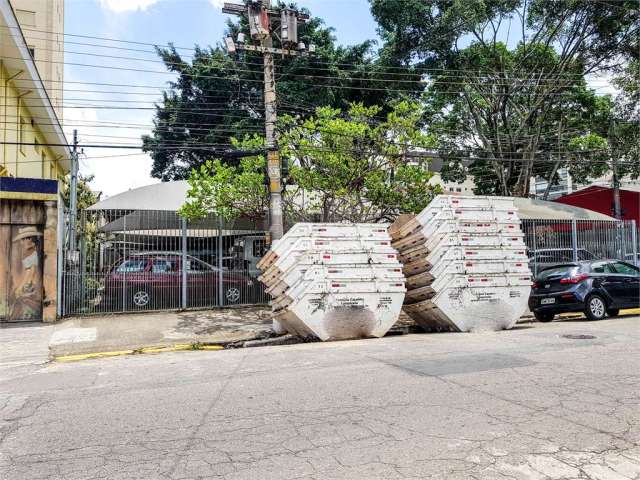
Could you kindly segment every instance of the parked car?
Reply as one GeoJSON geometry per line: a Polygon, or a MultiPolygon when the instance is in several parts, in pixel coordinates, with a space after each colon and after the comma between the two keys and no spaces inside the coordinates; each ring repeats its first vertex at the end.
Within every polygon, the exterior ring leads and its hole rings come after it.
{"type": "MultiPolygon", "coordinates": [[[[137,309],[180,308],[182,295],[182,275],[183,271],[182,256],[177,253],[147,253],[130,254],[116,263],[107,275],[104,286],[103,302],[137,309]]],[[[258,294],[259,284],[249,276],[240,273],[225,271],[220,272],[217,268],[192,256],[187,256],[186,266],[187,306],[218,305],[219,279],[222,274],[223,301],[225,305],[247,303],[253,302],[258,294]]]]}
{"type": "Polygon", "coordinates": [[[575,312],[584,312],[588,319],[601,320],[605,315],[614,316],[618,315],[620,309],[640,307],[640,269],[626,262],[615,260],[599,260],[595,261],[573,262],[549,267],[542,270],[535,279],[529,301],[529,307],[539,321],[550,322],[558,313],[575,312]]]}

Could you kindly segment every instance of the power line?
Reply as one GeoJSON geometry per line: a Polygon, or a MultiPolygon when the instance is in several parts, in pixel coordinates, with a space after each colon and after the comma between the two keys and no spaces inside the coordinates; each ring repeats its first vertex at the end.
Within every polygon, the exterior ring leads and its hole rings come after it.
{"type": "MultiPolygon", "coordinates": [[[[243,77],[234,78],[227,76],[194,74],[185,72],[179,72],[152,70],[111,65],[112,66],[72,62],[49,60],[38,60],[41,62],[93,68],[105,69],[143,73],[183,76],[201,79],[210,79],[228,81],[263,83],[263,80],[243,77]]],[[[398,83],[410,85],[422,85],[426,87],[430,83],[450,85],[484,85],[488,84],[476,80],[475,82],[455,82],[451,80],[446,80],[430,79],[429,81],[423,80],[383,79],[374,79],[360,78],[345,76],[340,77],[302,74],[282,73],[281,77],[317,80],[329,80],[359,82],[367,81],[373,83],[398,83]]],[[[533,86],[552,84],[557,84],[557,78],[554,74],[546,78],[542,79],[528,78],[524,80],[531,82],[533,86]]],[[[485,80],[496,87],[505,86],[516,86],[520,87],[523,85],[517,84],[502,84],[495,78],[488,78],[485,80]]],[[[232,72],[236,73],[240,72],[257,74],[257,71],[233,68],[232,72]]],[[[325,85],[326,87],[337,88],[355,88],[348,86],[325,85]]],[[[21,59],[21,57],[3,57],[11,59],[21,59]]],[[[505,78],[500,81],[506,81],[509,79],[505,78]]]]}
{"type": "Polygon", "coordinates": [[[195,51],[194,48],[176,46],[169,44],[164,45],[137,41],[119,39],[108,37],[104,37],[82,34],[74,34],[63,32],[50,31],[39,29],[33,29],[22,27],[3,26],[2,28],[15,29],[23,31],[29,31],[41,33],[60,35],[67,37],[82,38],[120,43],[141,45],[166,48],[174,48],[177,50],[184,50],[195,51]]]}
{"type": "MultiPolygon", "coordinates": [[[[525,77],[517,77],[511,74],[503,78],[504,71],[492,72],[477,70],[448,69],[444,68],[434,69],[423,69],[419,71],[396,73],[371,70],[350,70],[315,67],[301,64],[301,68],[307,70],[332,72],[337,74],[348,73],[366,76],[376,76],[380,75],[391,76],[410,76],[414,77],[427,75],[431,76],[435,73],[442,74],[461,73],[465,79],[472,78],[488,81],[527,81],[539,84],[540,80],[533,77],[539,73],[535,72],[525,77]]],[[[190,65],[186,62],[176,62],[112,55],[101,54],[88,52],[62,51],[53,49],[40,48],[39,50],[46,50],[69,54],[81,55],[85,56],[152,63],[167,66],[175,66],[190,65]]],[[[282,75],[287,77],[316,78],[343,80],[365,80],[365,78],[349,76],[324,76],[304,74],[284,73],[282,75]]],[[[403,83],[424,83],[424,80],[406,80],[395,78],[370,78],[371,81],[380,82],[403,83]]],[[[546,83],[558,78],[563,78],[569,75],[562,73],[550,73],[543,78],[546,83]]],[[[253,73],[260,73],[259,70],[250,70],[234,68],[230,67],[234,72],[253,73]]],[[[67,63],[54,60],[38,59],[37,62],[56,63],[67,63]]],[[[242,65],[253,65],[261,67],[260,63],[242,61],[242,65]]],[[[376,64],[353,64],[353,66],[361,66],[376,67],[376,64]]],[[[585,76],[578,74],[570,74],[577,79],[585,76]]],[[[431,81],[442,82],[446,80],[432,78],[431,81]]],[[[446,79],[447,84],[452,84],[452,79],[446,79]]],[[[608,81],[600,80],[608,85],[608,81]]],[[[290,66],[295,64],[289,62],[290,66]]]]}
{"type": "MultiPolygon", "coordinates": [[[[106,37],[78,34],[73,34],[62,32],[56,32],[39,29],[31,29],[24,27],[18,27],[2,26],[1,28],[16,29],[38,33],[60,35],[67,37],[82,38],[107,42],[113,42],[127,44],[150,46],[156,48],[163,48],[167,49],[174,48],[178,50],[190,51],[194,52],[199,49],[191,47],[181,47],[168,44],[159,44],[106,37]]],[[[436,68],[432,67],[428,68],[417,67],[421,68],[421,73],[438,72],[442,71],[467,73],[471,72],[484,73],[480,70],[458,69],[453,69],[444,67],[436,68]]],[[[315,59],[314,58],[313,63],[336,66],[352,66],[361,67],[362,64],[338,62],[327,62],[315,59]]],[[[96,47],[101,48],[111,48],[124,50],[124,48],[111,45],[87,44],[76,42],[70,42],[65,40],[66,43],[96,47]]],[[[400,66],[393,66],[378,64],[384,68],[389,69],[406,71],[407,69],[416,67],[400,66]]],[[[574,74],[566,73],[555,75],[582,77],[582,74],[574,74]]],[[[131,49],[126,50],[150,53],[155,53],[154,51],[131,49]]],[[[375,62],[381,60],[380,58],[372,58],[368,60],[375,66],[375,62]]],[[[594,2],[598,2],[601,0],[590,0],[594,2]]],[[[202,52],[207,48],[201,48],[202,52]]],[[[71,53],[81,53],[79,52],[68,52],[71,53]]]]}

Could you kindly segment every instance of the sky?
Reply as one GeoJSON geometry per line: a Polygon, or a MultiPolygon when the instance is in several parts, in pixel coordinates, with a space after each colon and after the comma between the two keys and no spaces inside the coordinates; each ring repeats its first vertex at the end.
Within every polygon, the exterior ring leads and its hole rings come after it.
{"type": "MultiPolygon", "coordinates": [[[[171,41],[188,60],[193,45],[208,46],[222,42],[226,20],[230,17],[220,11],[224,0],[65,0],[65,106],[63,115],[66,133],[70,141],[74,127],[78,129],[80,145],[85,145],[79,169],[83,175],[95,175],[91,188],[102,193],[103,198],[134,188],[158,182],[150,176],[152,159],[138,150],[110,149],[88,146],[106,144],[141,144],[140,136],[151,131],[155,103],[174,75],[168,73],[153,50],[153,45],[165,45],[171,41]]],[[[298,5],[309,8],[312,15],[323,18],[326,24],[334,28],[338,43],[349,45],[369,39],[378,39],[375,22],[370,13],[368,0],[297,0],[298,5]]],[[[614,93],[608,78],[594,79],[591,86],[603,93],[614,93]]],[[[515,35],[510,36],[506,31],[504,41],[515,44],[515,35]]]]}
{"type": "MultiPolygon", "coordinates": [[[[170,42],[179,47],[193,48],[195,44],[202,46],[214,45],[222,40],[226,21],[230,17],[221,12],[222,0],[65,0],[65,94],[64,122],[66,135],[71,141],[73,129],[77,128],[80,145],[86,145],[80,163],[80,174],[95,176],[90,188],[102,192],[104,198],[126,190],[158,182],[150,176],[151,158],[137,150],[119,150],[87,146],[109,143],[140,144],[140,135],[150,133],[153,116],[153,102],[160,98],[160,93],[174,75],[168,74],[149,44],[163,45],[170,42]],[[128,106],[123,100],[150,110],[117,110],[103,108],[107,106],[128,106]],[[108,38],[142,43],[134,44],[88,38],[84,36],[108,38]],[[146,85],[152,88],[138,88],[130,85],[146,85]],[[109,58],[108,56],[128,57],[128,59],[109,58]],[[144,70],[140,71],[121,70],[122,68],[144,70]],[[103,84],[128,85],[118,87],[103,84]]],[[[297,4],[309,8],[312,14],[323,18],[328,26],[333,26],[339,43],[352,44],[377,37],[376,24],[371,15],[367,0],[299,0],[297,4]]],[[[189,50],[181,50],[182,54],[189,56],[189,50]]]]}

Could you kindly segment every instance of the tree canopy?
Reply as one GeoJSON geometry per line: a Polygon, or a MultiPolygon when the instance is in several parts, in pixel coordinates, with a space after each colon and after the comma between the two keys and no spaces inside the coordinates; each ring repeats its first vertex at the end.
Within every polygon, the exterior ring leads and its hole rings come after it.
{"type": "MultiPolygon", "coordinates": [[[[347,221],[370,222],[390,220],[400,213],[421,211],[440,190],[429,183],[432,173],[428,171],[428,156],[414,153],[435,147],[435,139],[421,130],[420,122],[423,112],[420,104],[405,101],[397,103],[380,121],[381,108],[376,106],[367,107],[360,103],[350,105],[346,111],[328,107],[319,108],[312,117],[292,116],[281,119],[279,146],[289,165],[289,178],[283,196],[286,219],[289,224],[299,221],[347,221]]],[[[264,184],[264,156],[244,158],[238,167],[225,165],[219,160],[212,160],[191,173],[188,200],[181,212],[184,216],[199,217],[212,213],[229,218],[241,216],[258,217],[267,213],[267,190],[264,184]]],[[[260,137],[249,137],[235,143],[236,149],[254,148],[263,142],[260,137]]]]}
{"type": "MultiPolygon", "coordinates": [[[[157,107],[152,135],[143,137],[144,151],[149,152],[153,160],[152,176],[166,181],[186,178],[193,167],[198,167],[213,156],[218,156],[223,163],[237,164],[236,160],[225,158],[220,152],[229,147],[230,138],[264,131],[263,80],[262,56],[252,52],[241,53],[233,58],[220,45],[209,48],[195,47],[190,60],[173,48],[159,48],[158,53],[169,71],[175,72],[178,76],[164,93],[162,102],[157,107]]],[[[381,82],[382,75],[396,65],[394,58],[382,55],[373,60],[375,44],[372,40],[348,47],[338,46],[332,29],[325,26],[321,19],[313,18],[300,28],[300,41],[316,45],[315,55],[276,60],[278,107],[279,114],[311,115],[319,105],[345,109],[351,102],[360,102],[366,105],[386,105],[388,101],[406,92],[416,95],[421,88],[418,74],[406,76],[417,82],[381,82]]],[[[245,19],[228,22],[227,34],[235,38],[240,31],[248,35],[249,29],[245,19]]],[[[274,46],[279,47],[278,41],[274,38],[274,46]]]]}
{"type": "MultiPolygon", "coordinates": [[[[77,186],[77,207],[78,211],[85,210],[99,201],[99,197],[95,192],[91,190],[90,185],[94,178],[94,175],[85,175],[79,174],[77,186]]],[[[63,178],[60,192],[66,209],[70,208],[71,175],[68,175],[63,178]]]]}
{"type": "Polygon", "coordinates": [[[599,151],[568,149],[574,137],[590,133],[602,117],[602,105],[584,81],[587,75],[617,72],[637,53],[639,28],[637,3],[633,1],[521,0],[371,0],[373,14],[379,22],[387,51],[406,64],[418,65],[427,72],[429,80],[425,101],[429,109],[426,121],[441,139],[441,152],[445,160],[444,179],[461,180],[469,173],[474,175],[480,193],[528,196],[530,178],[537,174],[552,182],[559,166],[578,167],[583,175],[596,174],[602,163],[598,162],[599,151]],[[585,171],[585,166],[593,166],[593,172],[585,171]]]}

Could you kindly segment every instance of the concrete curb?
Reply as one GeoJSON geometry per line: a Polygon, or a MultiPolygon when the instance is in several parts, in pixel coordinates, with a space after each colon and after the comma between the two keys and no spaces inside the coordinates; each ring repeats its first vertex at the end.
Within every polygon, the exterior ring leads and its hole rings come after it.
{"type": "Polygon", "coordinates": [[[162,345],[144,347],[137,349],[133,349],[114,351],[88,353],[86,354],[78,354],[53,356],[52,361],[64,363],[92,359],[106,358],[120,356],[147,354],[152,354],[183,351],[214,351],[223,350],[224,346],[221,345],[194,343],[186,344],[162,345]]]}

